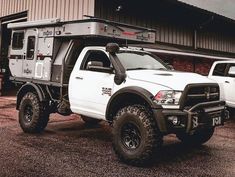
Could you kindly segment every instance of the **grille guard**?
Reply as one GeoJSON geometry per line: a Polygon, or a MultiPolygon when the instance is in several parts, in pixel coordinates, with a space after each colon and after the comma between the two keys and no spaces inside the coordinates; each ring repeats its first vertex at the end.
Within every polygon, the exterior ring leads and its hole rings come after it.
{"type": "Polygon", "coordinates": [[[198,120],[200,116],[206,116],[206,120],[207,120],[211,119],[210,115],[213,114],[220,114],[222,118],[222,125],[224,121],[229,118],[229,114],[225,106],[225,101],[211,101],[213,102],[208,102],[200,103],[194,106],[188,110],[184,110],[188,115],[188,120],[186,128],[186,132],[188,133],[197,128],[200,126],[199,120],[198,120]]]}

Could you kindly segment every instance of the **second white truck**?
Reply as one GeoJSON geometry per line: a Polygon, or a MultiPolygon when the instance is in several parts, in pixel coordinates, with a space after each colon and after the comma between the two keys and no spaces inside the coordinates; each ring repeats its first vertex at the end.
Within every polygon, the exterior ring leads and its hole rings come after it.
{"type": "Polygon", "coordinates": [[[49,120],[50,113],[58,113],[63,115],[80,114],[83,120],[88,123],[97,123],[102,120],[109,122],[113,131],[113,149],[122,161],[135,165],[142,165],[148,163],[156,150],[162,146],[164,135],[174,133],[182,142],[192,145],[198,145],[206,142],[212,137],[215,127],[223,125],[228,116],[224,101],[219,101],[220,95],[219,85],[215,82],[198,74],[173,71],[157,57],[148,52],[127,47],[120,47],[117,43],[107,43],[113,41],[122,43],[131,42],[155,42],[155,32],[148,29],[135,27],[97,19],[62,23],[57,21],[16,23],[8,26],[13,29],[10,53],[10,67],[13,81],[22,85],[17,95],[17,110],[19,110],[19,123],[25,133],[38,133],[44,130],[49,120]]]}
{"type": "Polygon", "coordinates": [[[228,106],[231,108],[235,108],[235,61],[233,60],[229,60],[231,61],[220,61],[214,62],[210,70],[208,77],[209,78],[215,81],[219,84],[220,88],[220,99],[224,101],[226,101],[227,106],[228,106]]]}

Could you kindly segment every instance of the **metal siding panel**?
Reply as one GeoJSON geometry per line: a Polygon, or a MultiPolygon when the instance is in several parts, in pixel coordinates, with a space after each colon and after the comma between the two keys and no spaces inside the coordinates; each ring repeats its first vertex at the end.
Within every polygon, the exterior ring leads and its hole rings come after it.
{"type": "Polygon", "coordinates": [[[46,18],[46,5],[45,5],[47,0],[41,0],[41,12],[40,19],[46,18]]]}
{"type": "Polygon", "coordinates": [[[36,1],[27,0],[27,7],[29,10],[28,15],[30,20],[35,20],[37,15],[37,13],[36,9],[38,9],[37,6],[36,1]]]}
{"type": "Polygon", "coordinates": [[[5,4],[4,0],[0,0],[1,5],[0,8],[0,17],[3,16],[4,12],[3,14],[3,8],[5,4]]]}
{"type": "Polygon", "coordinates": [[[75,19],[79,19],[79,2],[80,1],[76,0],[74,2],[74,15],[75,19]]]}
{"type": "Polygon", "coordinates": [[[65,12],[64,20],[67,21],[69,20],[69,10],[70,4],[70,0],[66,0],[65,3],[64,10],[65,8],[64,14],[65,12]]]}
{"type": "Polygon", "coordinates": [[[33,2],[30,7],[30,2],[29,1],[31,0],[27,0],[26,5],[29,10],[28,14],[29,18],[29,20],[35,20],[37,15],[37,9],[39,9],[35,7],[37,7],[36,4],[37,6],[37,1],[33,1],[33,2]]]}
{"type": "Polygon", "coordinates": [[[96,15],[95,14],[95,0],[89,0],[89,9],[88,14],[92,16],[96,15]]]}
{"type": "Polygon", "coordinates": [[[83,3],[83,15],[88,15],[88,7],[89,3],[88,5],[89,0],[84,0],[83,3]]]}
{"type": "Polygon", "coordinates": [[[46,19],[47,18],[46,15],[46,1],[48,0],[42,0],[42,3],[41,6],[42,4],[41,9],[42,7],[41,14],[41,19],[44,19],[42,18],[46,19]]]}
{"type": "Polygon", "coordinates": [[[53,9],[51,5],[52,0],[47,0],[46,3],[46,16],[48,19],[53,17],[49,14],[51,14],[53,9]]]}
{"type": "Polygon", "coordinates": [[[7,4],[7,0],[4,0],[0,3],[3,3],[3,6],[0,7],[2,7],[1,10],[2,14],[1,12],[1,16],[4,16],[6,14],[7,4]]]}
{"type": "Polygon", "coordinates": [[[39,8],[40,4],[40,0],[36,0],[38,1],[35,1],[35,16],[33,20],[35,20],[39,19],[39,15],[40,11],[39,13],[40,9],[40,6],[39,8]]]}
{"type": "Polygon", "coordinates": [[[58,18],[62,18],[60,16],[60,12],[61,0],[58,0],[57,2],[56,15],[58,18]]]}
{"type": "Polygon", "coordinates": [[[17,2],[15,2],[19,0],[13,0],[14,4],[14,13],[18,12],[17,11],[17,2]]]}
{"type": "Polygon", "coordinates": [[[74,10],[75,6],[74,0],[71,0],[69,8],[69,19],[71,20],[75,20],[76,19],[75,16],[75,12],[74,14],[75,8],[74,10]]]}
{"type": "Polygon", "coordinates": [[[53,8],[52,13],[52,17],[58,17],[57,14],[58,5],[58,1],[57,0],[53,0],[52,3],[52,10],[53,8]]]}
{"type": "Polygon", "coordinates": [[[53,18],[54,16],[53,17],[53,12],[54,8],[53,5],[55,5],[54,2],[54,0],[50,0],[49,5],[49,11],[48,16],[49,18],[53,18]]]}
{"type": "Polygon", "coordinates": [[[19,11],[23,11],[24,10],[23,5],[24,0],[20,0],[19,7],[19,11]]]}
{"type": "Polygon", "coordinates": [[[65,11],[66,13],[66,7],[65,9],[66,4],[65,0],[62,0],[61,7],[60,6],[61,10],[61,17],[64,21],[66,17],[65,11]]]}
{"type": "Polygon", "coordinates": [[[5,1],[6,5],[6,9],[5,7],[4,12],[3,16],[8,15],[9,3],[11,2],[7,0],[5,1]]]}
{"type": "Polygon", "coordinates": [[[78,18],[81,19],[83,18],[83,8],[84,4],[83,0],[79,0],[79,14],[78,18]]]}
{"type": "Polygon", "coordinates": [[[12,8],[13,10],[13,1],[11,0],[9,2],[9,8],[7,10],[7,15],[10,14],[12,14],[13,13],[12,8]]]}
{"type": "Polygon", "coordinates": [[[22,11],[22,0],[18,0],[17,10],[16,11],[18,12],[22,11]]]}

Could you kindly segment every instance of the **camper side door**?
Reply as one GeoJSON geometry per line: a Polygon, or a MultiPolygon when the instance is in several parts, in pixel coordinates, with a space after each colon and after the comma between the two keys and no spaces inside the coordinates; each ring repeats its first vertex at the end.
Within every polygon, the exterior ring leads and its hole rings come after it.
{"type": "Polygon", "coordinates": [[[19,30],[21,31],[13,31],[12,36],[11,44],[9,50],[9,66],[11,73],[13,77],[22,77],[22,74],[23,62],[25,58],[25,31],[23,30],[19,30]]]}
{"type": "Polygon", "coordinates": [[[37,50],[38,34],[38,30],[36,29],[27,29],[25,33],[25,54],[25,58],[23,62],[23,77],[28,78],[34,78],[35,72],[36,58],[37,54],[37,50]]]}

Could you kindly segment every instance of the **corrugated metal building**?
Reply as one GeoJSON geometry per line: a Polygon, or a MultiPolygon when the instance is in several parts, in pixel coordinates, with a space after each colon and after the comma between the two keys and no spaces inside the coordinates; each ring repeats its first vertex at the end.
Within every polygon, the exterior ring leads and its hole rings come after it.
{"type": "Polygon", "coordinates": [[[196,72],[206,75],[213,61],[221,59],[235,58],[235,21],[217,14],[191,6],[175,0],[151,0],[147,1],[125,0],[50,0],[0,0],[0,72],[7,72],[7,50],[10,40],[10,32],[6,27],[9,22],[16,22],[30,20],[35,20],[53,18],[60,18],[66,21],[71,20],[84,19],[83,15],[87,15],[135,25],[147,27],[156,29],[156,44],[152,45],[145,45],[144,47],[160,56],[165,60],[173,65],[175,69],[196,72]]]}

